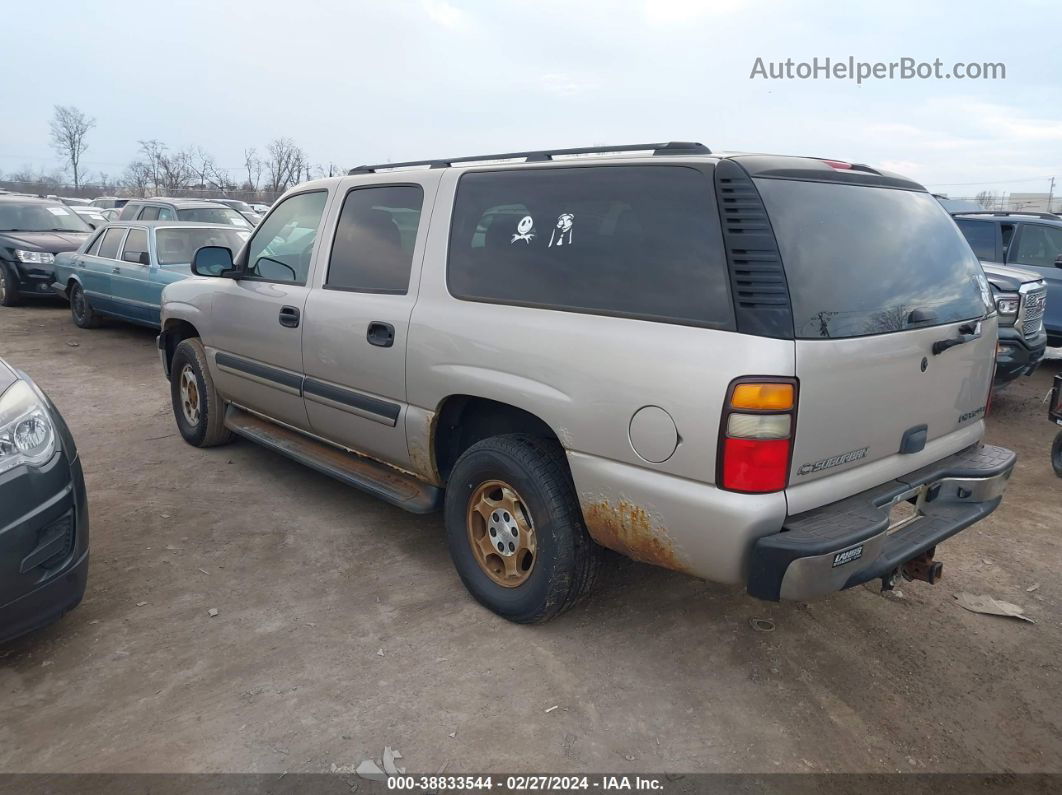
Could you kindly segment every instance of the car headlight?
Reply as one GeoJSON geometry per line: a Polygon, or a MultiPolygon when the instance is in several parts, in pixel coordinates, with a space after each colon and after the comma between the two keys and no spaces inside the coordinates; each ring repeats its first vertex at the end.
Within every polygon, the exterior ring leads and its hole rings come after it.
{"type": "Polygon", "coordinates": [[[16,249],[15,254],[18,260],[23,263],[32,264],[53,264],[55,257],[53,253],[30,251],[16,249]]]}
{"type": "Polygon", "coordinates": [[[22,464],[42,465],[51,458],[55,450],[55,430],[47,408],[30,385],[23,381],[17,381],[0,396],[0,474],[22,464]]]}
{"type": "Polygon", "coordinates": [[[999,325],[1004,326],[1013,326],[1017,318],[1020,307],[1020,296],[1012,294],[1002,294],[996,297],[996,306],[999,317],[999,325]]]}

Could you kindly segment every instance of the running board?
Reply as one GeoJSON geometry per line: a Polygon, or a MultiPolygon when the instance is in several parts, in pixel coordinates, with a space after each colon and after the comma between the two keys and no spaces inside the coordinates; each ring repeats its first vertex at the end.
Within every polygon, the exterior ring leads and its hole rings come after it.
{"type": "Polygon", "coordinates": [[[264,419],[230,404],[227,408],[224,425],[232,432],[351,486],[358,488],[399,507],[417,514],[429,513],[442,507],[443,490],[379,462],[344,450],[264,419]]]}

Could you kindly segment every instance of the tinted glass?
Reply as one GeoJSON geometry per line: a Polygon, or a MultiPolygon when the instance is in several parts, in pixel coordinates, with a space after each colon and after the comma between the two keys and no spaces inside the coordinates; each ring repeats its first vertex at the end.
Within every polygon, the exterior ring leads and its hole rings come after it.
{"type": "Polygon", "coordinates": [[[156,254],[160,265],[190,264],[196,250],[205,246],[220,246],[230,249],[233,260],[250,234],[243,230],[220,228],[159,228],[156,232],[156,254]]]}
{"type": "Polygon", "coordinates": [[[387,186],[352,190],[347,194],[338,223],[332,249],[326,285],[333,288],[375,292],[405,293],[408,288],[413,252],[424,193],[419,186],[387,186]]]}
{"type": "Polygon", "coordinates": [[[129,232],[124,245],[121,260],[132,263],[139,263],[141,254],[148,252],[147,236],[145,230],[134,229],[129,232]]]}
{"type": "Polygon", "coordinates": [[[242,228],[250,228],[250,224],[242,215],[228,207],[207,207],[203,208],[178,209],[178,220],[205,223],[226,224],[242,228]]]}
{"type": "Polygon", "coordinates": [[[455,205],[448,264],[448,284],[455,297],[702,325],[727,326],[732,322],[722,241],[709,180],[697,169],[674,166],[603,166],[593,167],[473,173],[461,177],[455,205]]]}
{"type": "Polygon", "coordinates": [[[0,231],[32,231],[89,232],[93,229],[72,210],[62,204],[30,203],[20,203],[4,201],[0,203],[0,231]]]}
{"type": "Polygon", "coordinates": [[[1017,248],[1011,259],[1016,264],[1038,267],[1053,267],[1057,258],[1062,255],[1062,228],[1036,224],[1024,224],[1017,244],[1017,248]]]}
{"type": "Polygon", "coordinates": [[[930,194],[892,189],[773,179],[756,179],[780,247],[793,307],[795,331],[798,338],[854,337],[977,318],[985,315],[988,286],[976,257],[949,215],[930,194]],[[928,313],[928,319],[910,319],[915,309],[928,313]]]}
{"type": "Polygon", "coordinates": [[[121,241],[126,229],[119,227],[107,229],[97,255],[104,258],[113,259],[117,259],[118,252],[121,241]]]}
{"type": "Polygon", "coordinates": [[[981,260],[992,262],[996,260],[996,226],[993,222],[957,219],[957,225],[970,244],[976,256],[981,260]]]}
{"type": "Polygon", "coordinates": [[[138,218],[142,220],[158,220],[160,213],[160,208],[156,206],[146,206],[139,214],[138,218]]]}
{"type": "Polygon", "coordinates": [[[257,230],[249,245],[247,261],[247,274],[272,281],[305,283],[313,250],[314,243],[328,195],[324,190],[295,195],[285,200],[257,230]]]}

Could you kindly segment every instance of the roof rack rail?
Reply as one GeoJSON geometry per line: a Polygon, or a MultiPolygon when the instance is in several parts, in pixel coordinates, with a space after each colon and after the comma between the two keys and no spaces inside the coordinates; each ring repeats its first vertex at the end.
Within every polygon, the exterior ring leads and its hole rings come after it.
{"type": "Polygon", "coordinates": [[[1035,211],[1026,211],[1014,210],[1010,211],[998,210],[970,210],[966,211],[953,211],[951,215],[976,215],[999,216],[1005,217],[1015,215],[1035,217],[1045,220],[1062,220],[1062,216],[1055,213],[1043,213],[1035,211]]]}
{"type": "Polygon", "coordinates": [[[654,156],[681,155],[702,155],[711,154],[710,150],[700,142],[671,142],[590,147],[491,154],[444,159],[439,159],[363,165],[350,169],[349,175],[371,173],[382,170],[394,170],[413,167],[446,168],[456,164],[521,159],[525,162],[535,162],[550,161],[558,157],[642,151],[652,151],[654,156]]]}

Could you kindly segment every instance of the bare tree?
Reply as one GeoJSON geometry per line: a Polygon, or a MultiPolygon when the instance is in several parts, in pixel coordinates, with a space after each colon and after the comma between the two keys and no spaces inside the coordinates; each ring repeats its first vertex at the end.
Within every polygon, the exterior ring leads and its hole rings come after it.
{"type": "Polygon", "coordinates": [[[984,209],[990,209],[997,203],[998,198],[994,191],[987,190],[981,190],[975,197],[975,202],[984,209]]]}
{"type": "Polygon", "coordinates": [[[309,164],[305,153],[289,138],[277,138],[267,146],[267,156],[264,168],[267,174],[269,183],[268,187],[276,194],[302,181],[309,173],[309,164]]]}
{"type": "Polygon", "coordinates": [[[75,189],[80,188],[80,173],[81,157],[87,149],[86,135],[95,125],[95,119],[88,117],[76,107],[56,105],[50,127],[53,148],[68,162],[71,169],[75,189]]]}
{"type": "Polygon", "coordinates": [[[244,151],[245,159],[245,166],[247,174],[247,184],[253,191],[258,191],[263,169],[263,164],[254,147],[250,147],[244,151]]]}
{"type": "Polygon", "coordinates": [[[142,160],[134,160],[127,168],[121,180],[122,185],[133,192],[138,196],[143,197],[147,195],[148,188],[152,183],[152,175],[147,163],[142,160]]]}

